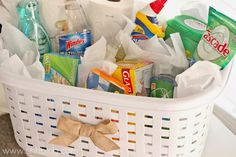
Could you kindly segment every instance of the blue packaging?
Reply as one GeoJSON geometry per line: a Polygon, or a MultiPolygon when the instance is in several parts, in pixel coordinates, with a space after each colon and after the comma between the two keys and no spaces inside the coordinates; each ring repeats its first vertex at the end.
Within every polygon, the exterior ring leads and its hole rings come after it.
{"type": "Polygon", "coordinates": [[[87,47],[91,46],[92,39],[91,34],[91,32],[87,30],[86,30],[81,33],[82,32],[72,33],[74,34],[69,34],[59,37],[59,50],[60,54],[70,55],[73,56],[78,57],[83,56],[85,51],[87,47]]]}

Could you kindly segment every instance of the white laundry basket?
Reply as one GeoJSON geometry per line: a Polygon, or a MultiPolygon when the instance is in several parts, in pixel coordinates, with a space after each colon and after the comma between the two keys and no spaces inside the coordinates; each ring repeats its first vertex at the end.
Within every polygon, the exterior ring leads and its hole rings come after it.
{"type": "MultiPolygon", "coordinates": [[[[15,137],[18,144],[29,153],[33,153],[52,157],[56,156],[63,157],[200,157],[204,148],[206,138],[209,126],[209,119],[212,113],[215,98],[219,96],[224,87],[232,67],[230,64],[224,72],[224,82],[221,87],[213,88],[194,96],[180,99],[170,99],[172,100],[129,96],[90,90],[60,85],[42,81],[29,79],[9,73],[0,68],[0,82],[3,84],[13,126],[15,137]],[[86,123],[97,124],[105,119],[110,119],[118,125],[119,133],[108,137],[120,146],[120,150],[118,150],[106,153],[94,146],[90,139],[81,137],[72,145],[68,147],[62,147],[49,144],[49,141],[59,135],[61,131],[56,129],[56,125],[58,120],[61,115],[67,115],[72,116],[86,123]]],[[[170,4],[169,11],[173,10],[170,4]]]]}
{"type": "MultiPolygon", "coordinates": [[[[28,152],[47,156],[78,157],[175,157],[200,157],[204,147],[209,125],[209,117],[211,117],[214,100],[220,93],[225,85],[208,90],[198,95],[181,99],[175,99],[171,100],[129,96],[90,90],[60,85],[37,80],[28,79],[0,70],[0,82],[3,83],[10,112],[16,140],[21,147],[28,152]],[[94,146],[90,139],[81,137],[69,147],[61,147],[47,143],[61,132],[56,129],[57,120],[62,115],[70,115],[84,122],[92,124],[96,124],[105,119],[112,119],[117,125],[120,132],[109,137],[120,146],[120,150],[118,150],[106,153],[94,146]]],[[[228,75],[231,69],[231,64],[224,72],[224,82],[228,80],[228,75]]]]}

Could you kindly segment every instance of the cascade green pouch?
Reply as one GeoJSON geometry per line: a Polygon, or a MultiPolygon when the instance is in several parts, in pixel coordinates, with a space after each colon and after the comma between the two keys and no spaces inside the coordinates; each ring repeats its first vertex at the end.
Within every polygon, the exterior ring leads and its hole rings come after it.
{"type": "Polygon", "coordinates": [[[179,33],[183,42],[186,52],[186,55],[189,60],[192,59],[194,53],[197,47],[199,42],[201,39],[203,34],[206,30],[207,26],[207,24],[200,20],[190,16],[186,15],[179,15],[181,16],[176,16],[176,17],[167,21],[166,35],[165,40],[169,38],[171,34],[175,33],[179,33]]]}
{"type": "Polygon", "coordinates": [[[198,45],[196,52],[194,54],[194,60],[196,61],[203,60],[207,60],[212,62],[218,65],[223,69],[227,66],[234,56],[236,52],[236,21],[217,11],[214,8],[210,7],[209,13],[208,26],[206,31],[203,35],[201,40],[198,45]]]}
{"type": "Polygon", "coordinates": [[[77,59],[64,56],[56,54],[45,54],[44,57],[44,63],[43,63],[45,70],[45,80],[47,81],[66,85],[75,86],[77,82],[78,65],[80,64],[80,59],[77,59]]]}

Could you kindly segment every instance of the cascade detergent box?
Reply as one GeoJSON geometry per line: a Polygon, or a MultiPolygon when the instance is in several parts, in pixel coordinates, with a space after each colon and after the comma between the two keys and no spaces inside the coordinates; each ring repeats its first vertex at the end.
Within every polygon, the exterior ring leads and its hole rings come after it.
{"type": "Polygon", "coordinates": [[[51,53],[52,54],[45,54],[44,56],[44,60],[43,64],[45,69],[45,80],[47,81],[65,85],[76,86],[77,81],[78,67],[79,63],[80,65],[80,59],[77,59],[60,55],[51,53]]]}
{"type": "Polygon", "coordinates": [[[129,87],[129,93],[130,95],[149,96],[150,86],[150,81],[152,74],[153,64],[152,62],[142,61],[132,60],[129,60],[125,61],[121,61],[117,63],[118,67],[112,76],[122,82],[127,86],[129,87]]]}

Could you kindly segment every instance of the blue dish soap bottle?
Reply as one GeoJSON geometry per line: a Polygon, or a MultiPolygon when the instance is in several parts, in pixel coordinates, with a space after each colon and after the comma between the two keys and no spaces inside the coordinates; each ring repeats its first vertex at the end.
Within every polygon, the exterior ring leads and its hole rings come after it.
{"type": "Polygon", "coordinates": [[[17,9],[19,20],[18,26],[21,31],[32,41],[35,42],[35,43],[40,54],[40,61],[42,61],[43,57],[43,56],[45,53],[49,53],[51,50],[51,43],[48,34],[42,24],[40,18],[39,8],[39,4],[37,0],[20,0],[20,1],[17,6],[17,9]]]}

